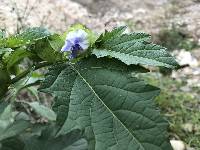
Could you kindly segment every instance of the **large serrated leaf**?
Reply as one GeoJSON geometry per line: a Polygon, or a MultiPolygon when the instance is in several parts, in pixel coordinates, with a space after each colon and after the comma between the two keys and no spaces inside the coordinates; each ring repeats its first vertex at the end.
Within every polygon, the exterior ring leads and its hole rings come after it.
{"type": "MultiPolygon", "coordinates": [[[[103,67],[107,69],[114,69],[116,70],[128,72],[129,71],[137,73],[144,73],[149,71],[141,66],[131,65],[128,67],[119,61],[113,59],[103,58],[99,59],[91,58],[85,62],[85,61],[81,63],[81,65],[83,68],[88,66],[88,64],[92,64],[92,68],[101,68],[103,67]],[[98,65],[101,64],[101,66],[98,65]],[[134,69],[129,69],[132,68],[134,69]]],[[[53,106],[54,111],[58,114],[57,117],[58,123],[62,125],[64,122],[67,116],[68,112],[68,107],[70,92],[65,91],[63,94],[61,93],[55,97],[55,102],[53,106]],[[68,98],[65,97],[67,93],[68,97],[68,98]]],[[[48,92],[51,94],[53,93],[47,89],[49,87],[54,83],[60,73],[65,69],[66,65],[64,64],[58,64],[58,67],[57,65],[50,69],[47,75],[48,76],[43,83],[41,89],[44,89],[42,90],[48,92]],[[58,69],[53,69],[56,68],[58,69]]],[[[67,89],[71,87],[73,83],[72,81],[72,83],[68,83],[68,84],[65,88],[67,89]]],[[[74,78],[73,76],[72,76],[69,77],[73,82],[74,78]]]]}
{"type": "Polygon", "coordinates": [[[45,38],[51,35],[52,35],[49,31],[44,28],[40,27],[36,27],[32,28],[29,28],[22,32],[22,33],[8,37],[9,38],[0,39],[0,47],[3,47],[14,48],[29,44],[33,43],[38,40],[41,39],[45,38]]]}
{"type": "Polygon", "coordinates": [[[56,97],[55,101],[55,105],[57,105],[57,111],[59,116],[63,110],[65,115],[66,115],[65,122],[59,134],[65,134],[75,129],[80,129],[85,131],[85,135],[89,143],[89,150],[150,150],[171,150],[171,147],[167,139],[166,132],[167,123],[160,115],[153,104],[152,99],[159,94],[159,89],[146,84],[142,81],[134,77],[131,77],[131,72],[138,70],[138,66],[127,66],[119,61],[113,60],[113,62],[107,58],[103,59],[89,58],[80,62],[75,65],[71,64],[61,64],[53,67],[50,71],[42,87],[42,91],[51,93],[56,97]],[[65,110],[63,108],[64,105],[65,110]]]}
{"type": "MultiPolygon", "coordinates": [[[[133,64],[138,64],[156,66],[160,66],[169,68],[173,68],[178,67],[178,65],[174,58],[167,51],[167,49],[161,46],[154,44],[150,43],[150,36],[147,34],[143,33],[139,33],[123,34],[115,36],[115,34],[109,38],[108,37],[105,33],[105,37],[101,37],[101,40],[96,42],[97,48],[93,50],[93,55],[94,53],[97,57],[101,57],[110,56],[116,58],[120,60],[128,65],[133,64]]],[[[116,30],[117,29],[113,30],[110,34],[116,30]]]]}

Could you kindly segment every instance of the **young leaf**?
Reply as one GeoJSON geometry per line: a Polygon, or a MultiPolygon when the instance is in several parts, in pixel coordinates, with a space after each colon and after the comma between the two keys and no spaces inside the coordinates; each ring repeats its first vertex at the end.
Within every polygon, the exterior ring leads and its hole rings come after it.
{"type": "MultiPolygon", "coordinates": [[[[39,94],[36,87],[33,86],[29,87],[28,88],[29,85],[25,87],[27,91],[31,93],[36,99],[38,102],[40,100],[39,95],[39,94]]],[[[36,82],[37,82],[37,81],[36,80],[36,82]]]]}
{"type": "Polygon", "coordinates": [[[0,48],[0,55],[1,55],[7,52],[9,53],[13,51],[11,48],[0,48]]]}
{"type": "Polygon", "coordinates": [[[12,48],[21,47],[21,46],[33,43],[38,40],[45,38],[51,35],[52,35],[49,31],[44,28],[40,27],[36,27],[32,28],[29,28],[22,32],[22,33],[15,35],[12,36],[7,38],[1,39],[0,40],[0,47],[5,47],[12,48]]]}
{"type": "Polygon", "coordinates": [[[19,120],[15,121],[13,124],[9,125],[6,129],[0,131],[0,141],[8,138],[13,137],[18,135],[27,129],[30,125],[31,124],[27,121],[23,120],[19,120]]]}
{"type": "Polygon", "coordinates": [[[43,60],[50,62],[54,62],[62,60],[62,54],[58,51],[52,48],[50,41],[47,39],[43,39],[38,41],[37,41],[35,45],[32,45],[34,46],[30,48],[30,51],[35,53],[43,60]]]}
{"type": "MultiPolygon", "coordinates": [[[[138,64],[156,66],[160,66],[169,68],[173,68],[178,67],[178,65],[174,58],[167,52],[167,49],[161,46],[154,44],[150,43],[150,38],[149,34],[141,33],[121,34],[116,36],[115,34],[109,38],[108,37],[110,36],[105,36],[109,33],[106,33],[97,44],[97,48],[93,50],[93,54],[94,54],[98,57],[103,57],[108,56],[116,58],[120,60],[128,65],[133,64],[138,64]]],[[[116,30],[115,28],[115,30],[110,32],[110,34],[116,30]]]]}
{"type": "Polygon", "coordinates": [[[127,26],[120,26],[122,27],[115,28],[110,32],[106,31],[105,33],[100,35],[100,37],[96,40],[100,42],[105,42],[105,41],[116,37],[119,36],[125,31],[126,27],[127,26]]]}
{"type": "Polygon", "coordinates": [[[0,149],[3,150],[87,150],[87,142],[82,136],[82,135],[81,131],[77,130],[73,131],[68,134],[56,137],[55,134],[56,133],[58,128],[55,126],[47,125],[39,126],[35,124],[29,128],[29,132],[23,133],[20,134],[15,137],[4,139],[0,144],[0,149]]]}
{"type": "Polygon", "coordinates": [[[4,101],[0,101],[0,114],[2,114],[7,106],[9,105],[9,103],[4,101]]]}
{"type": "Polygon", "coordinates": [[[1,141],[0,145],[0,149],[3,150],[23,150],[24,146],[24,144],[20,139],[16,138],[10,138],[6,139],[2,141],[1,141]]]}
{"type": "Polygon", "coordinates": [[[50,132],[48,129],[48,133],[49,134],[45,135],[46,133],[43,131],[41,136],[34,136],[25,138],[24,141],[25,145],[24,150],[87,150],[87,142],[84,138],[80,137],[82,136],[80,131],[76,130],[64,135],[59,136],[57,137],[49,135],[54,129],[53,128],[50,132]]]}
{"type": "Polygon", "coordinates": [[[72,64],[63,64],[55,66],[51,69],[42,87],[42,91],[52,93],[56,98],[56,103],[59,114],[62,109],[58,108],[65,106],[66,119],[59,134],[65,134],[75,129],[83,130],[89,142],[89,150],[109,150],[107,149],[122,150],[170,150],[171,148],[166,136],[166,131],[167,123],[161,116],[153,104],[152,99],[159,94],[159,89],[146,84],[142,81],[134,77],[131,77],[131,72],[138,71],[138,66],[131,65],[127,66],[121,62],[114,60],[111,64],[108,58],[103,59],[89,58],[74,65],[72,64]]]}
{"type": "Polygon", "coordinates": [[[23,131],[28,128],[29,124],[28,122],[22,120],[18,120],[14,122],[14,118],[12,108],[12,107],[9,103],[9,106],[8,104],[0,115],[0,141],[17,135],[23,131]]]}
{"type": "Polygon", "coordinates": [[[28,51],[24,49],[18,49],[16,50],[12,53],[11,54],[7,59],[8,59],[7,66],[7,70],[9,70],[16,64],[23,60],[24,58],[28,57],[32,57],[35,55],[29,51],[28,51]]]}
{"type": "Polygon", "coordinates": [[[0,131],[3,132],[9,125],[13,123],[14,119],[12,115],[12,109],[11,105],[8,105],[3,111],[0,115],[0,131]]]}
{"type": "Polygon", "coordinates": [[[11,80],[9,75],[7,71],[4,67],[5,66],[1,66],[2,65],[0,61],[0,100],[2,98],[8,90],[8,88],[10,81],[11,80]]]}
{"type": "Polygon", "coordinates": [[[37,113],[43,117],[44,117],[51,121],[56,121],[56,114],[49,108],[45,106],[40,104],[37,102],[30,102],[32,103],[28,103],[36,112],[37,113]]]}
{"type": "Polygon", "coordinates": [[[48,38],[48,40],[52,48],[56,51],[60,51],[65,42],[61,37],[60,35],[55,34],[51,36],[48,38]]]}

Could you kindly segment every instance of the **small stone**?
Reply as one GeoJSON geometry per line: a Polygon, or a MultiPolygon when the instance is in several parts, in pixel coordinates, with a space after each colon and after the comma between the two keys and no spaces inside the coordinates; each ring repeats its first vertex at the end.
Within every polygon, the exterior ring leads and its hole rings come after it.
{"type": "Polygon", "coordinates": [[[185,123],[187,124],[183,124],[182,127],[184,131],[189,132],[190,132],[190,133],[194,131],[194,125],[190,123],[185,123]]]}
{"type": "Polygon", "coordinates": [[[186,150],[186,146],[185,145],[182,141],[178,140],[170,140],[170,144],[171,143],[173,149],[176,150],[186,150]]]}

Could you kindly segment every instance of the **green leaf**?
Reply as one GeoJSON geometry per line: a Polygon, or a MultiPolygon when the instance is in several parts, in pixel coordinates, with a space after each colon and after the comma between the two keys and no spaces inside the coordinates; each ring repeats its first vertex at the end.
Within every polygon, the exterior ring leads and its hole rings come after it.
{"type": "Polygon", "coordinates": [[[24,58],[28,57],[32,57],[35,55],[29,51],[28,51],[24,49],[18,49],[16,50],[12,53],[11,54],[7,59],[8,59],[7,66],[7,70],[9,70],[14,66],[24,59],[24,58]]]}
{"type": "MultiPolygon", "coordinates": [[[[30,91],[30,95],[31,94],[35,97],[37,101],[40,101],[39,94],[38,90],[37,92],[37,87],[32,86],[32,87],[27,87],[26,85],[26,89],[29,93],[30,91]]],[[[31,84],[27,85],[29,86],[31,84]]]]}
{"type": "Polygon", "coordinates": [[[43,39],[38,41],[30,48],[31,52],[32,52],[36,53],[41,59],[46,61],[51,62],[61,61],[62,59],[62,54],[58,51],[54,49],[52,49],[58,46],[55,46],[55,42],[54,44],[50,43],[50,40],[46,39],[43,39]],[[52,45],[54,45],[53,48],[52,47],[52,45]]]}
{"type": "Polygon", "coordinates": [[[156,66],[160,66],[169,68],[173,68],[178,67],[178,65],[174,58],[167,51],[167,49],[161,46],[154,44],[150,43],[150,35],[143,33],[136,33],[116,35],[112,35],[112,33],[116,31],[116,28],[115,30],[110,32],[109,34],[113,36],[107,36],[108,34],[107,32],[103,37],[102,36],[100,41],[97,41],[96,47],[93,51],[93,55],[94,54],[98,57],[103,57],[108,56],[116,58],[120,60],[128,65],[133,64],[138,64],[156,66]]]}
{"type": "Polygon", "coordinates": [[[21,46],[33,43],[38,40],[45,38],[51,35],[51,33],[47,30],[45,28],[39,27],[35,27],[33,28],[29,28],[22,32],[22,33],[15,35],[9,37],[4,39],[0,39],[0,47],[5,47],[12,48],[21,47],[21,46]]]}
{"type": "Polygon", "coordinates": [[[0,101],[0,114],[2,114],[4,110],[8,105],[8,102],[2,101],[0,101]]]}
{"type": "Polygon", "coordinates": [[[13,51],[11,48],[0,48],[0,55],[1,55],[7,52],[9,53],[13,51]]]}
{"type": "Polygon", "coordinates": [[[12,106],[9,104],[3,111],[0,115],[0,141],[4,140],[4,139],[12,137],[17,135],[22,132],[29,127],[29,123],[25,121],[21,120],[14,121],[14,117],[12,109],[12,106]]]}
{"type": "Polygon", "coordinates": [[[45,106],[40,104],[37,102],[30,102],[32,103],[28,103],[36,112],[37,113],[43,117],[44,117],[51,121],[56,121],[56,114],[49,108],[45,106]]]}
{"type": "Polygon", "coordinates": [[[2,98],[8,90],[8,88],[10,81],[11,80],[9,75],[6,69],[2,67],[4,67],[5,66],[1,66],[2,65],[0,61],[0,97],[1,98],[2,98]]]}
{"type": "MultiPolygon", "coordinates": [[[[82,132],[79,130],[75,130],[67,134],[59,136],[56,137],[56,134],[59,128],[57,127],[59,126],[52,125],[48,125],[48,126],[43,129],[42,129],[41,133],[37,134],[33,132],[32,134],[27,134],[21,135],[21,139],[23,142],[25,146],[23,150],[87,150],[87,142],[82,136],[82,132]]],[[[40,127],[39,129],[41,129],[40,127]]]]}
{"type": "MultiPolygon", "coordinates": [[[[103,58],[99,59],[91,58],[90,60],[86,61],[86,64],[84,64],[85,60],[83,63],[80,64],[84,67],[82,68],[87,67],[87,65],[91,63],[93,64],[93,68],[99,68],[99,64],[102,63],[102,64],[105,68],[110,69],[114,68],[117,70],[126,71],[126,72],[130,70],[127,68],[135,68],[130,71],[132,71],[136,73],[142,72],[143,73],[148,72],[148,70],[140,66],[132,65],[131,65],[128,67],[120,62],[120,61],[115,60],[115,62],[113,59],[103,58]]],[[[66,99],[65,94],[68,94],[68,98],[69,98],[70,94],[70,90],[69,93],[65,93],[65,91],[62,95],[62,91],[60,95],[56,95],[55,100],[55,102],[53,106],[53,110],[57,113],[57,119],[59,124],[62,125],[64,122],[67,116],[68,112],[68,106],[69,100],[70,99],[66,99]]],[[[44,80],[42,84],[41,89],[44,88],[46,88],[41,91],[45,91],[50,93],[51,95],[52,93],[52,91],[47,89],[55,82],[55,81],[60,73],[65,69],[66,65],[64,64],[56,66],[54,66],[51,70],[51,67],[48,74],[46,75],[49,77],[44,80]],[[53,69],[56,68],[58,69],[53,69]]],[[[69,77],[73,79],[71,80],[74,80],[74,77],[72,76],[69,77]]],[[[68,88],[67,86],[73,86],[70,84],[65,87],[68,88]]]]}
{"type": "Polygon", "coordinates": [[[25,143],[26,144],[24,150],[87,150],[87,142],[85,139],[81,138],[79,134],[77,133],[71,132],[71,133],[57,137],[40,137],[34,136],[26,140],[25,143]]]}
{"type": "Polygon", "coordinates": [[[52,48],[56,51],[60,51],[65,42],[60,35],[55,34],[51,36],[48,38],[48,40],[52,48]]]}
{"type": "Polygon", "coordinates": [[[30,68],[29,71],[29,73],[23,78],[16,82],[11,84],[9,87],[10,91],[8,96],[6,96],[10,98],[8,99],[14,102],[21,90],[26,89],[34,95],[37,100],[38,98],[37,93],[34,92],[38,89],[31,88],[29,87],[36,85],[38,85],[43,78],[38,76],[33,75],[33,68],[30,68]]]}
{"type": "Polygon", "coordinates": [[[12,115],[12,109],[11,105],[9,105],[6,107],[5,108],[0,115],[0,133],[1,133],[0,136],[2,133],[1,132],[3,132],[8,126],[14,122],[14,119],[12,115]]]}
{"type": "Polygon", "coordinates": [[[0,149],[3,150],[87,150],[87,142],[82,136],[82,135],[81,131],[77,130],[73,131],[68,134],[56,137],[55,135],[58,129],[58,127],[50,125],[46,126],[47,125],[39,126],[36,124],[29,128],[29,131],[23,133],[18,135],[18,136],[2,140],[0,144],[0,149]]]}
{"type": "Polygon", "coordinates": [[[142,81],[134,77],[131,77],[131,72],[138,71],[138,66],[133,65],[127,66],[119,61],[107,58],[99,59],[92,57],[75,64],[62,64],[54,66],[49,72],[43,85],[41,88],[44,92],[52,93],[56,97],[55,102],[57,109],[58,115],[63,114],[67,114],[66,119],[59,134],[66,134],[76,129],[85,130],[84,134],[89,142],[89,150],[107,150],[111,149],[116,150],[136,150],[134,149],[143,150],[170,150],[171,147],[167,138],[166,129],[168,124],[160,115],[153,103],[153,98],[159,94],[159,89],[149,85],[142,81]],[[64,106],[66,110],[63,109],[64,106]]]}
{"type": "Polygon", "coordinates": [[[121,35],[126,29],[126,26],[120,26],[122,27],[114,28],[111,32],[105,31],[105,33],[100,35],[100,36],[97,40],[97,42],[106,42],[104,41],[109,40],[116,37],[121,35]]]}
{"type": "Polygon", "coordinates": [[[13,124],[9,125],[6,129],[0,131],[1,135],[0,133],[0,141],[8,138],[16,136],[25,131],[30,125],[31,124],[27,121],[23,120],[19,120],[15,121],[13,124]]]}

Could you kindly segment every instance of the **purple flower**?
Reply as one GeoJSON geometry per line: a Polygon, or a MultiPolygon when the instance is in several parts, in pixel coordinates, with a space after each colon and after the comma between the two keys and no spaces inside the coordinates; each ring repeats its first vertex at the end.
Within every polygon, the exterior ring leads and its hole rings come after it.
{"type": "Polygon", "coordinates": [[[70,59],[76,58],[78,55],[79,54],[84,52],[89,46],[88,34],[83,30],[81,29],[77,29],[79,30],[72,31],[67,34],[66,40],[64,45],[61,50],[63,52],[69,51],[71,52],[70,59]]]}

